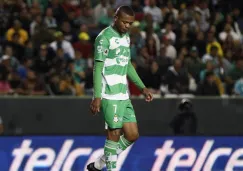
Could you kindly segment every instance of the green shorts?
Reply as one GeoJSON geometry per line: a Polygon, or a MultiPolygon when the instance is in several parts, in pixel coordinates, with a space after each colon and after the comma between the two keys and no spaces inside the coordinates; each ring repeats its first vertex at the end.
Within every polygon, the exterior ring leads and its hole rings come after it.
{"type": "Polygon", "coordinates": [[[106,124],[106,129],[108,127],[112,129],[121,128],[123,127],[123,123],[130,122],[137,122],[136,119],[135,113],[132,105],[130,99],[126,100],[114,100],[102,99],[101,104],[101,110],[104,116],[104,117],[106,124]]]}

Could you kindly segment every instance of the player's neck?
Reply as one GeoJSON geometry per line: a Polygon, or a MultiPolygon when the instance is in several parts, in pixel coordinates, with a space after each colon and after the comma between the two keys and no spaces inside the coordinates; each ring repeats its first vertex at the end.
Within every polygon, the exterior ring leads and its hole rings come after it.
{"type": "Polygon", "coordinates": [[[121,36],[123,36],[123,34],[119,32],[117,28],[114,23],[111,25],[111,26],[114,31],[121,36]]]}

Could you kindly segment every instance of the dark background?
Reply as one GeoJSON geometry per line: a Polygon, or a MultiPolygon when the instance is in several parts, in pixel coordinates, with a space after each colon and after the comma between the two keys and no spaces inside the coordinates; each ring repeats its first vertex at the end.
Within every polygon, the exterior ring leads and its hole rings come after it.
{"type": "MultiPolygon", "coordinates": [[[[47,97],[39,98],[30,98],[26,97],[10,98],[1,97],[0,100],[1,115],[3,119],[5,130],[5,135],[39,135],[43,134],[48,135],[104,135],[104,124],[102,115],[96,116],[92,116],[89,111],[90,98],[66,98],[68,97],[54,98],[47,97]]],[[[199,122],[197,135],[205,135],[209,136],[216,135],[243,135],[243,126],[242,122],[243,118],[243,100],[239,98],[232,98],[228,99],[220,98],[199,98],[191,99],[199,122]]],[[[156,99],[151,103],[147,103],[142,99],[133,99],[132,102],[134,106],[136,113],[140,131],[140,135],[145,136],[154,136],[173,135],[169,124],[178,111],[176,107],[181,99],[156,99]]]]}

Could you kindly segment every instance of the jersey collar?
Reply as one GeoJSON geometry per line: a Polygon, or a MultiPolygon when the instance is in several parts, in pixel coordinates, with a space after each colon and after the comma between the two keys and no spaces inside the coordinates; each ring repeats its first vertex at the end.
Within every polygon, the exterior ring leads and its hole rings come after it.
{"type": "Polygon", "coordinates": [[[111,30],[120,37],[124,37],[123,36],[127,34],[125,33],[126,34],[121,34],[114,29],[112,25],[110,25],[111,30]]]}

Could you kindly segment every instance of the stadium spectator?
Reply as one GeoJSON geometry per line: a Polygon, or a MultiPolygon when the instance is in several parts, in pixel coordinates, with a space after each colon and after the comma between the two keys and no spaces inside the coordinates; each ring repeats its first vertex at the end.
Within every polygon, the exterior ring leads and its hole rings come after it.
{"type": "Polygon", "coordinates": [[[228,87],[227,87],[229,95],[230,94],[231,94],[233,90],[233,87],[236,81],[242,77],[243,73],[243,60],[242,58],[238,58],[240,59],[237,59],[235,64],[229,72],[229,73],[226,78],[226,82],[228,87]]]}
{"type": "Polygon", "coordinates": [[[197,47],[195,46],[193,46],[190,51],[190,55],[186,58],[184,63],[185,67],[190,75],[195,79],[197,83],[198,83],[200,79],[199,80],[200,71],[202,70],[203,66],[203,65],[199,56],[197,47]]]}
{"type": "Polygon", "coordinates": [[[65,74],[60,77],[60,81],[58,87],[59,85],[59,90],[61,95],[71,95],[69,96],[79,95],[79,88],[78,90],[77,88],[78,92],[76,91],[76,87],[74,82],[70,74],[64,73],[65,74]]]}
{"type": "Polygon", "coordinates": [[[192,35],[190,35],[188,27],[188,24],[185,23],[181,25],[181,29],[178,31],[177,36],[178,34],[177,39],[177,41],[175,43],[175,47],[178,49],[180,49],[185,46],[189,47],[192,43],[192,41],[190,37],[192,37],[192,35]]]}
{"type": "Polygon", "coordinates": [[[47,8],[46,10],[45,19],[44,17],[44,22],[47,28],[50,29],[56,29],[58,27],[56,19],[53,15],[53,11],[52,8],[47,8]]]}
{"type": "Polygon", "coordinates": [[[77,36],[73,33],[73,27],[72,29],[71,25],[69,21],[64,21],[61,26],[61,30],[63,34],[64,38],[64,40],[65,40],[72,43],[76,41],[77,40],[77,36]]]}
{"type": "Polygon", "coordinates": [[[147,82],[147,86],[149,89],[151,93],[156,94],[160,94],[160,90],[161,80],[162,79],[160,74],[159,67],[158,63],[155,61],[153,61],[150,67],[150,70],[148,72],[148,78],[145,80],[149,81],[147,82]]]}
{"type": "Polygon", "coordinates": [[[24,58],[29,58],[33,59],[35,54],[33,53],[35,53],[35,49],[34,49],[32,41],[27,41],[26,44],[24,52],[24,58]]]}
{"type": "Polygon", "coordinates": [[[126,3],[132,6],[135,12],[136,21],[133,23],[130,33],[131,57],[136,68],[142,79],[150,83],[149,78],[151,74],[151,67],[159,72],[160,78],[158,76],[155,82],[160,82],[159,79],[162,78],[161,84],[164,84],[168,74],[174,66],[171,61],[178,60],[181,62],[179,69],[187,76],[181,80],[185,81],[189,79],[189,90],[184,89],[175,91],[177,93],[195,93],[191,89],[192,80],[196,80],[196,87],[201,88],[207,72],[209,71],[214,73],[214,80],[219,90],[219,95],[226,93],[230,95],[235,92],[235,84],[239,82],[242,74],[241,70],[242,50],[242,28],[241,19],[242,15],[238,7],[223,6],[226,3],[211,3],[207,1],[193,1],[193,3],[182,1],[175,1],[147,0],[143,1],[137,0],[118,1],[110,0],[87,0],[83,1],[75,0],[51,0],[47,1],[35,0],[14,0],[12,1],[0,1],[0,46],[1,68],[5,77],[11,90],[9,94],[17,94],[16,90],[23,81],[27,79],[27,73],[32,70],[34,71],[47,87],[48,94],[53,95],[61,95],[65,94],[76,95],[91,95],[92,91],[93,47],[94,39],[101,30],[111,24],[111,20],[113,16],[113,12],[120,3],[126,3]],[[78,82],[84,90],[78,91],[75,86],[74,82],[78,82]],[[74,71],[85,73],[82,77],[73,76],[74,71]],[[158,65],[158,70],[154,68],[158,65]]]}
{"type": "Polygon", "coordinates": [[[205,96],[216,96],[220,95],[220,92],[216,84],[214,77],[214,73],[209,71],[209,72],[206,73],[205,78],[201,84],[199,84],[197,92],[198,95],[205,96]]]}
{"type": "Polygon", "coordinates": [[[84,8],[82,11],[81,15],[75,20],[75,24],[77,25],[81,25],[83,24],[87,25],[88,28],[90,32],[95,29],[97,28],[97,23],[96,25],[95,20],[93,12],[91,8],[84,8]]]}
{"type": "Polygon", "coordinates": [[[33,69],[33,65],[34,63],[32,59],[26,58],[25,58],[22,65],[19,66],[17,70],[18,76],[23,80],[27,78],[27,74],[29,70],[33,69]]]}
{"type": "Polygon", "coordinates": [[[241,78],[237,80],[234,86],[234,94],[236,95],[243,96],[243,76],[241,76],[241,78]]]}
{"type": "Polygon", "coordinates": [[[12,47],[11,46],[7,46],[5,47],[5,51],[4,55],[7,55],[9,57],[10,61],[10,65],[13,70],[16,70],[18,67],[20,63],[19,63],[18,59],[14,56],[12,47]]]}
{"type": "Polygon", "coordinates": [[[68,64],[68,73],[71,75],[69,75],[72,80],[72,84],[75,90],[75,94],[76,96],[80,96],[84,94],[84,84],[83,80],[85,79],[85,72],[81,70],[80,69],[80,68],[75,67],[75,65],[74,61],[70,61],[68,64]]]}
{"type": "Polygon", "coordinates": [[[164,76],[168,69],[168,67],[172,65],[172,61],[170,57],[166,56],[166,49],[165,47],[161,47],[160,51],[160,55],[158,57],[157,55],[156,61],[158,62],[160,70],[162,76],[164,76]]]}
{"type": "Polygon", "coordinates": [[[142,36],[141,34],[140,23],[141,22],[136,21],[136,23],[135,21],[131,27],[130,32],[130,39],[131,43],[130,41],[131,53],[131,58],[134,60],[136,60],[138,55],[138,51],[142,49],[141,48],[145,45],[145,41],[142,36]]]}
{"type": "Polygon", "coordinates": [[[171,40],[166,37],[165,38],[164,36],[163,41],[162,47],[164,47],[166,52],[166,56],[173,60],[176,59],[177,55],[177,51],[175,47],[171,44],[171,40]]]}
{"type": "Polygon", "coordinates": [[[27,74],[27,78],[21,82],[20,86],[17,88],[16,92],[21,95],[46,95],[45,85],[44,84],[42,80],[38,77],[34,71],[28,70],[27,74]]]}
{"type": "Polygon", "coordinates": [[[150,27],[154,28],[152,30],[156,33],[160,31],[160,27],[158,23],[153,20],[152,14],[148,13],[147,13],[141,21],[140,26],[141,30],[145,31],[150,27]]]}
{"type": "Polygon", "coordinates": [[[29,34],[30,29],[30,25],[32,22],[32,17],[27,8],[23,8],[20,12],[19,17],[19,19],[22,24],[22,28],[28,32],[29,34]]]}
{"type": "Polygon", "coordinates": [[[24,45],[24,44],[28,39],[28,35],[27,31],[22,28],[22,25],[20,21],[19,20],[15,20],[13,24],[13,28],[12,26],[11,28],[7,30],[6,37],[7,40],[10,41],[10,42],[15,40],[16,37],[18,43],[22,45],[24,45]]]}
{"type": "Polygon", "coordinates": [[[149,5],[144,7],[144,13],[148,13],[152,15],[153,19],[154,22],[159,23],[162,21],[162,13],[161,9],[157,6],[156,7],[157,3],[156,5],[156,0],[149,0],[149,5]]]}
{"type": "MultiPolygon", "coordinates": [[[[82,89],[83,89],[83,84],[84,86],[86,74],[85,73],[87,69],[87,61],[83,58],[81,53],[79,52],[81,51],[75,51],[75,59],[69,66],[69,68],[72,74],[73,74],[73,78],[76,84],[80,84],[81,87],[82,85],[82,89]]],[[[83,91],[85,90],[83,90],[81,90],[83,91]]]]}
{"type": "Polygon", "coordinates": [[[95,6],[94,11],[94,16],[95,22],[97,25],[101,17],[107,16],[108,14],[108,10],[110,7],[110,3],[109,5],[108,0],[100,0],[100,2],[95,6]]]}
{"type": "Polygon", "coordinates": [[[113,21],[114,14],[115,10],[114,12],[113,8],[109,8],[107,11],[107,15],[106,15],[99,17],[98,21],[99,27],[100,28],[102,29],[107,27],[111,25],[113,21]]]}
{"type": "Polygon", "coordinates": [[[210,60],[215,60],[213,59],[217,58],[218,54],[218,47],[216,46],[211,46],[210,51],[210,53],[205,54],[202,58],[202,62],[205,63],[210,60]]]}
{"type": "Polygon", "coordinates": [[[115,9],[122,5],[126,5],[130,6],[132,1],[133,0],[115,0],[115,2],[113,6],[114,9],[115,7],[115,9]]]}
{"type": "Polygon", "coordinates": [[[37,17],[36,15],[34,20],[30,25],[30,35],[33,36],[37,31],[39,27],[40,29],[42,22],[42,16],[41,15],[37,15],[37,17]]]}
{"type": "Polygon", "coordinates": [[[211,49],[212,45],[213,46],[217,47],[218,51],[218,54],[221,58],[223,55],[223,50],[221,45],[217,40],[215,37],[215,35],[211,32],[209,32],[207,36],[207,40],[206,51],[208,53],[210,53],[211,49]]]}
{"type": "Polygon", "coordinates": [[[161,30],[163,35],[168,39],[170,39],[172,42],[174,44],[176,40],[176,34],[172,31],[172,27],[171,23],[166,23],[165,27],[166,28],[161,30]]]}
{"type": "Polygon", "coordinates": [[[50,47],[55,51],[60,48],[63,49],[64,53],[67,55],[68,55],[69,58],[73,59],[74,57],[74,50],[70,42],[65,40],[64,41],[64,36],[62,32],[59,31],[55,33],[56,40],[50,44],[50,47]]]}
{"type": "Polygon", "coordinates": [[[53,12],[54,19],[55,17],[58,23],[59,26],[63,21],[63,20],[67,18],[67,14],[61,5],[59,1],[60,0],[51,0],[48,6],[51,8],[52,8],[53,12]]]}
{"type": "Polygon", "coordinates": [[[36,1],[33,0],[30,6],[30,12],[32,16],[37,16],[41,14],[42,13],[41,6],[39,2],[35,0],[36,1]]]}
{"type": "Polygon", "coordinates": [[[41,45],[41,46],[38,50],[39,53],[37,57],[34,62],[35,64],[34,69],[40,74],[46,74],[50,71],[52,66],[52,62],[50,58],[48,56],[48,47],[45,45],[41,45]]]}
{"type": "Polygon", "coordinates": [[[204,35],[205,34],[201,31],[199,31],[196,36],[196,38],[194,42],[194,45],[197,47],[200,59],[206,52],[206,43],[204,35]]]}
{"type": "Polygon", "coordinates": [[[28,6],[31,7],[33,3],[37,3],[36,2],[39,3],[38,6],[40,6],[41,11],[43,14],[48,5],[48,1],[37,0],[26,0],[28,6]],[[37,1],[35,2],[33,1],[37,1]]]}
{"type": "Polygon", "coordinates": [[[0,37],[6,36],[5,35],[5,33],[8,27],[10,19],[10,12],[8,8],[7,10],[5,3],[4,5],[4,1],[0,1],[0,24],[1,22],[0,27],[0,37]]]}
{"type": "Polygon", "coordinates": [[[9,75],[12,69],[10,63],[10,57],[8,55],[4,55],[3,57],[2,55],[0,66],[0,94],[5,95],[11,93],[12,90],[10,84],[8,80],[9,75]]]}
{"type": "Polygon", "coordinates": [[[92,55],[92,44],[88,41],[90,40],[90,36],[86,33],[84,32],[82,32],[78,35],[79,41],[73,44],[74,49],[80,51],[82,54],[85,59],[86,57],[86,59],[91,57],[92,55]]]}
{"type": "Polygon", "coordinates": [[[235,41],[239,41],[240,39],[240,37],[236,34],[238,33],[235,33],[232,29],[230,24],[226,24],[223,31],[219,33],[219,38],[223,43],[225,41],[228,36],[232,36],[233,40],[235,41]]]}
{"type": "Polygon", "coordinates": [[[169,0],[167,3],[167,5],[165,9],[163,10],[167,13],[171,13],[173,17],[173,19],[175,19],[176,20],[178,16],[178,10],[176,8],[175,9],[173,4],[172,1],[169,0]]]}
{"type": "Polygon", "coordinates": [[[132,0],[131,6],[132,8],[135,13],[136,19],[141,18],[139,17],[143,17],[143,13],[142,15],[143,11],[143,9],[141,5],[141,2],[138,0],[132,0]]]}
{"type": "Polygon", "coordinates": [[[142,47],[140,51],[138,52],[140,52],[137,57],[136,60],[137,66],[144,69],[148,69],[150,64],[152,60],[152,58],[149,54],[148,49],[145,45],[144,47],[142,47]]]}
{"type": "Polygon", "coordinates": [[[164,83],[164,84],[168,85],[168,89],[170,93],[175,94],[184,94],[188,93],[189,78],[187,72],[182,68],[182,64],[180,59],[175,59],[173,65],[169,67],[167,72],[165,76],[164,83]]]}
{"type": "Polygon", "coordinates": [[[209,72],[214,72],[215,70],[214,71],[215,67],[216,66],[214,66],[212,61],[210,60],[206,62],[206,64],[205,69],[201,70],[200,75],[200,82],[202,82],[205,78],[206,73],[209,72]]]}

